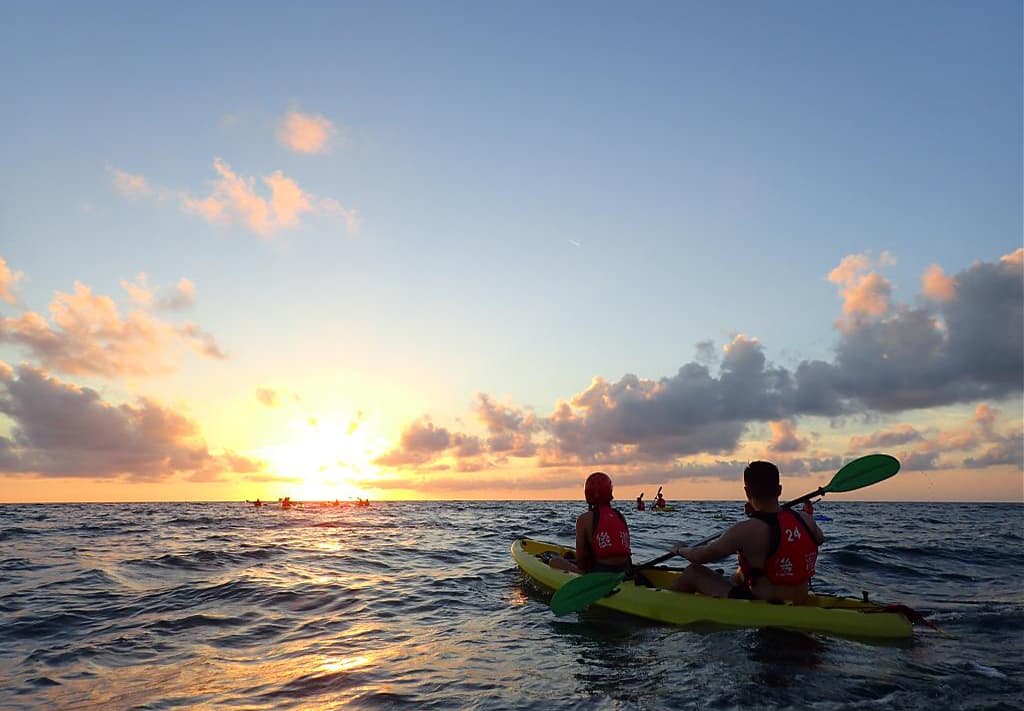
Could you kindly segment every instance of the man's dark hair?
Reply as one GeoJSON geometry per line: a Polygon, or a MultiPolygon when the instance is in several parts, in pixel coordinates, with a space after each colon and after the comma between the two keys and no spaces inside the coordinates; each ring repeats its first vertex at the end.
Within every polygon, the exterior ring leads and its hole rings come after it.
{"type": "Polygon", "coordinates": [[[755,498],[770,498],[778,496],[778,490],[780,479],[779,471],[776,465],[766,461],[753,461],[748,464],[744,471],[744,483],[750,495],[755,498]]]}

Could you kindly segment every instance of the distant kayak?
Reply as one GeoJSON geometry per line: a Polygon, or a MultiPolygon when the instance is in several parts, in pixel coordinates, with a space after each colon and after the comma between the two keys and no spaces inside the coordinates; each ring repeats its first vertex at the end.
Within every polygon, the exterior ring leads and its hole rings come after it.
{"type": "Polygon", "coordinates": [[[672,505],[667,505],[664,507],[653,507],[648,510],[654,513],[672,512],[676,511],[676,507],[672,505]]]}
{"type": "Polygon", "coordinates": [[[829,522],[834,521],[831,517],[821,514],[814,514],[814,520],[818,521],[829,522]]]}
{"type": "MultiPolygon", "coordinates": [[[[631,580],[621,581],[614,593],[598,600],[593,604],[654,621],[682,625],[707,622],[736,627],[779,627],[866,638],[910,638],[913,634],[912,624],[902,612],[888,610],[882,605],[850,598],[812,594],[805,605],[773,604],[762,601],[723,599],[696,594],[675,592],[664,589],[681,573],[663,568],[647,568],[643,574],[655,587],[638,586],[631,580]]],[[[539,556],[546,551],[564,554],[569,548],[522,537],[512,544],[511,553],[518,566],[526,575],[544,588],[556,590],[580,575],[551,568],[539,556]]]]}

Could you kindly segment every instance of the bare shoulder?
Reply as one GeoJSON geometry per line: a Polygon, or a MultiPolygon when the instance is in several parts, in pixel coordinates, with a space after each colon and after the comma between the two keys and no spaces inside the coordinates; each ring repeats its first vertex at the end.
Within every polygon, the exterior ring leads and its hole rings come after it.
{"type": "Polygon", "coordinates": [[[579,515],[576,521],[577,527],[590,527],[592,520],[592,512],[589,510],[579,515]]]}
{"type": "Polygon", "coordinates": [[[723,534],[722,538],[738,541],[746,540],[751,536],[756,534],[758,522],[754,519],[747,519],[738,522],[729,527],[723,534]]]}
{"type": "Polygon", "coordinates": [[[734,539],[740,542],[754,540],[759,540],[763,535],[767,525],[763,521],[753,518],[748,518],[737,523],[732,526],[729,531],[734,539]]]}

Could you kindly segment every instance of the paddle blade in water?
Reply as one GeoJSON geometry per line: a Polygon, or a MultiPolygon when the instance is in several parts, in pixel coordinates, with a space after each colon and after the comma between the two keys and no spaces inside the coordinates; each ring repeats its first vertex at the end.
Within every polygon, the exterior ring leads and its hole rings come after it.
{"type": "Polygon", "coordinates": [[[559,616],[580,610],[610,593],[626,577],[621,573],[602,572],[585,574],[568,582],[555,593],[551,601],[551,608],[555,615],[559,616]]]}
{"type": "Polygon", "coordinates": [[[824,491],[830,493],[851,491],[865,487],[884,480],[896,474],[900,468],[899,460],[889,455],[881,454],[872,454],[857,459],[848,463],[839,470],[828,485],[824,486],[824,491]]]}

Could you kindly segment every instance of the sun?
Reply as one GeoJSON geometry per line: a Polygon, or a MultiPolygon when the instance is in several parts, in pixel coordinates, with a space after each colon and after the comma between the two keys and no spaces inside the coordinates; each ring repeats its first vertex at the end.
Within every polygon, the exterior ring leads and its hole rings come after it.
{"type": "Polygon", "coordinates": [[[338,424],[310,418],[304,421],[291,422],[288,428],[292,435],[286,442],[263,449],[262,454],[278,476],[299,480],[283,496],[288,496],[297,501],[328,501],[367,498],[367,492],[358,484],[378,476],[379,470],[372,462],[385,447],[380,443],[384,440],[365,424],[355,427],[350,423],[338,424]]]}

